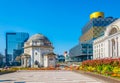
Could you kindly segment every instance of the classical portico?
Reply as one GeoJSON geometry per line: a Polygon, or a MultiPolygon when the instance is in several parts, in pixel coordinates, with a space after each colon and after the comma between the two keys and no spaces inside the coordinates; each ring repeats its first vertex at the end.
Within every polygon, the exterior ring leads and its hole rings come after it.
{"type": "Polygon", "coordinates": [[[108,41],[108,48],[109,48],[108,52],[110,57],[118,57],[119,53],[118,48],[119,43],[118,45],[118,37],[114,37],[116,38],[110,38],[108,41]]]}
{"type": "Polygon", "coordinates": [[[107,57],[112,58],[116,58],[120,57],[120,19],[117,20],[108,26],[106,28],[105,34],[101,37],[100,37],[95,40],[94,39],[93,50],[93,55],[94,59],[105,58],[109,58],[107,57]]]}

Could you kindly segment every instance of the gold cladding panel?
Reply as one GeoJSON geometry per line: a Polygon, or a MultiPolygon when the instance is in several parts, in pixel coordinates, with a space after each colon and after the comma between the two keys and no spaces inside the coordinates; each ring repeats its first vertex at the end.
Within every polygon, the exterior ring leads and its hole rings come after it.
{"type": "Polygon", "coordinates": [[[94,27],[92,28],[83,35],[81,36],[80,41],[83,42],[90,40],[93,38],[95,38],[99,37],[101,33],[105,31],[105,28],[103,27],[94,27]]]}
{"type": "Polygon", "coordinates": [[[100,36],[100,34],[104,32],[105,31],[105,27],[94,27],[93,35],[94,33],[93,38],[96,38],[100,36]]]}
{"type": "Polygon", "coordinates": [[[92,39],[94,34],[93,33],[94,28],[91,28],[90,30],[86,32],[82,37],[81,35],[80,41],[83,42],[87,41],[91,39],[92,39]]]}

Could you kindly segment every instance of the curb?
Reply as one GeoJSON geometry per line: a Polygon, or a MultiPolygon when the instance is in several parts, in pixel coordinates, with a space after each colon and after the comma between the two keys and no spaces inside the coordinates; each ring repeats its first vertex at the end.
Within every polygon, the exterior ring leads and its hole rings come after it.
{"type": "Polygon", "coordinates": [[[8,71],[4,72],[0,72],[0,75],[12,73],[17,72],[15,71],[8,71]]]}

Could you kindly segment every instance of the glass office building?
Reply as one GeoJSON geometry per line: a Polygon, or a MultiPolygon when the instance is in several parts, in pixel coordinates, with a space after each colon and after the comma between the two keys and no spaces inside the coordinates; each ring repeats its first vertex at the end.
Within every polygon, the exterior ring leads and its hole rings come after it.
{"type": "Polygon", "coordinates": [[[119,18],[108,17],[104,17],[104,13],[102,12],[95,12],[90,15],[90,20],[82,29],[82,35],[81,35],[79,44],[74,47],[71,49],[70,48],[69,54],[72,60],[75,61],[83,61],[88,59],[92,59],[93,53],[93,40],[103,35],[104,35],[104,30],[105,32],[106,26],[107,26],[119,18]]]}
{"type": "Polygon", "coordinates": [[[19,57],[21,53],[22,54],[24,51],[24,47],[23,49],[24,45],[24,41],[25,42],[28,40],[29,36],[29,35],[30,34],[21,32],[13,33],[10,32],[6,33],[6,61],[7,65],[15,65],[16,61],[17,60],[15,60],[18,55],[19,57]]]}

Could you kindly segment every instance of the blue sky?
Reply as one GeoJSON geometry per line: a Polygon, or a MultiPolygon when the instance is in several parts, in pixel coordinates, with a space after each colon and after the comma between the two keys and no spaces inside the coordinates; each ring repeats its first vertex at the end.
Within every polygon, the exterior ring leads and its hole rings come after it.
{"type": "Polygon", "coordinates": [[[0,52],[4,53],[5,45],[5,33],[9,31],[16,32],[27,32],[31,35],[30,36],[36,33],[41,33],[48,37],[51,41],[53,44],[55,48],[55,53],[59,54],[63,54],[63,52],[67,50],[67,51],[75,45],[78,44],[80,35],[81,35],[81,29],[89,20],[89,16],[92,12],[97,11],[102,11],[104,12],[106,17],[109,16],[118,17],[119,19],[120,15],[120,10],[119,12],[120,5],[119,7],[120,0],[0,0],[0,52]]]}

